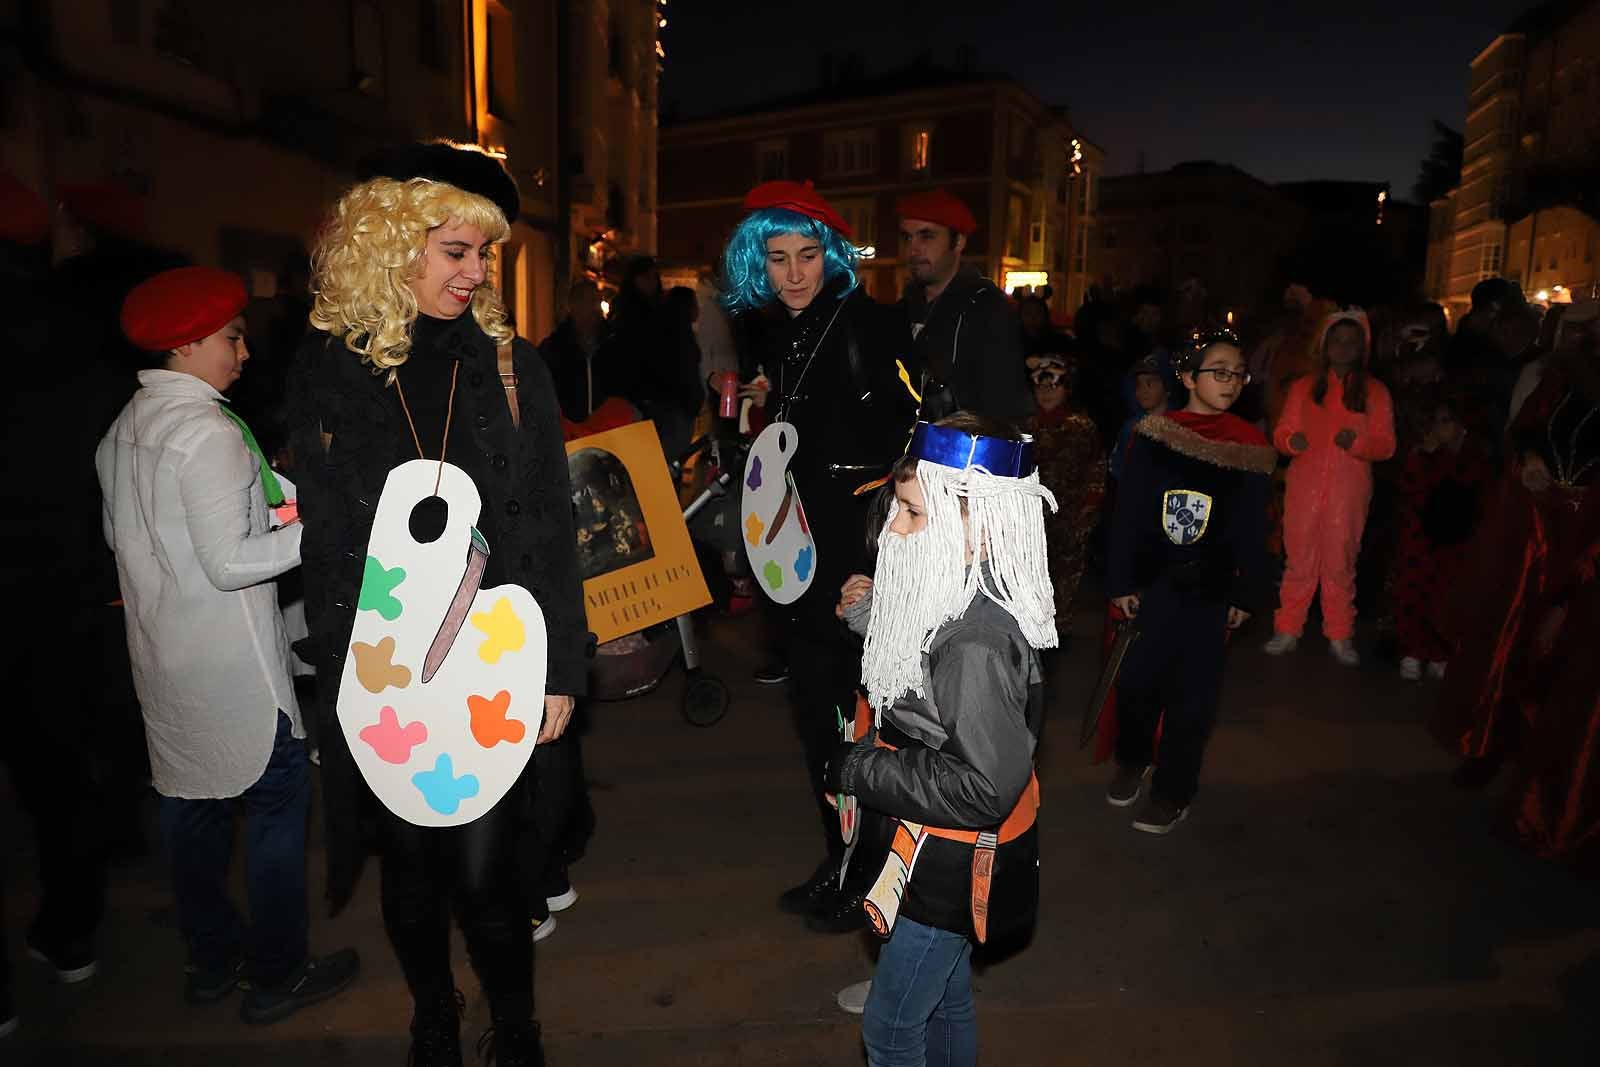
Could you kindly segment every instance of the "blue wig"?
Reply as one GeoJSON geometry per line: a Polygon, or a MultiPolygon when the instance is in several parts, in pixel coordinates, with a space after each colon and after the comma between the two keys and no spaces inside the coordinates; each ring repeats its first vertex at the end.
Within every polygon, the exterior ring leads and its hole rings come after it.
{"type": "Polygon", "coordinates": [[[768,238],[795,233],[818,241],[824,260],[824,285],[843,275],[849,280],[839,295],[841,299],[859,285],[856,270],[860,257],[855,247],[838,232],[824,223],[794,211],[781,208],[763,208],[748,214],[734,230],[724,251],[722,266],[722,304],[729,312],[761,308],[776,299],[766,268],[768,238]]]}

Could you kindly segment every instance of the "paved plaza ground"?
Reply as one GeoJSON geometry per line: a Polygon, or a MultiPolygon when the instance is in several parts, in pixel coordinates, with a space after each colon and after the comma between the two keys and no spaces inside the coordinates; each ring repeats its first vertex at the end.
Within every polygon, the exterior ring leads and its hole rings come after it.
{"type": "MultiPolygon", "coordinates": [[[[1101,796],[1108,774],[1076,748],[1077,719],[1094,678],[1098,621],[1085,611],[1056,692],[1041,758],[1043,895],[1038,932],[1025,950],[985,964],[976,980],[984,1065],[1166,1065],[1576,1065],[1600,1063],[1600,892],[1521,854],[1492,830],[1495,797],[1451,788],[1452,760],[1433,747],[1420,724],[1433,688],[1402,683],[1387,668],[1339,669],[1315,638],[1281,661],[1262,656],[1257,623],[1231,653],[1225,708],[1191,819],[1166,839],[1137,833],[1101,796]]],[[[594,707],[584,744],[599,825],[588,856],[572,873],[582,898],[538,951],[538,998],[549,1058],[554,1067],[859,1065],[858,1021],[833,1007],[833,990],[871,973],[867,937],[814,935],[772,905],[777,892],[807,874],[819,856],[798,752],[782,691],[749,680],[762,646],[757,622],[714,617],[704,624],[708,666],[729,679],[735,705],[720,725],[700,730],[678,716],[679,673],[646,698],[594,707]]],[[[348,994],[267,1029],[239,1024],[237,1002],[195,1009],[180,1000],[182,954],[161,865],[150,859],[114,871],[98,977],[79,987],[58,987],[39,965],[17,958],[22,1034],[0,1045],[0,1063],[313,1067],[405,1063],[409,1001],[381,928],[373,866],[345,916],[315,921],[315,946],[357,945],[364,975],[348,994]]],[[[14,954],[33,904],[31,842],[16,824],[0,840],[21,841],[7,922],[14,954]]],[[[488,1016],[457,939],[457,977],[468,994],[468,1048],[488,1016]]],[[[321,846],[312,861],[320,896],[321,846]]]]}

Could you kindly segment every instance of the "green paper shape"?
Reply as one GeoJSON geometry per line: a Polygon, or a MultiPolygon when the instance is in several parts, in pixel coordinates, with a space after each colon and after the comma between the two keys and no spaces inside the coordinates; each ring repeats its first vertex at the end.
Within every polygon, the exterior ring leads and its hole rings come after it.
{"type": "Polygon", "coordinates": [[[770,588],[775,591],[781,588],[783,584],[783,575],[782,568],[774,561],[768,560],[763,569],[763,575],[770,588]]]}
{"type": "Polygon", "coordinates": [[[385,568],[375,556],[368,555],[365,561],[363,582],[359,593],[358,610],[373,610],[390,623],[400,617],[403,609],[401,601],[394,595],[394,590],[405,580],[406,572],[402,567],[385,568]]]}

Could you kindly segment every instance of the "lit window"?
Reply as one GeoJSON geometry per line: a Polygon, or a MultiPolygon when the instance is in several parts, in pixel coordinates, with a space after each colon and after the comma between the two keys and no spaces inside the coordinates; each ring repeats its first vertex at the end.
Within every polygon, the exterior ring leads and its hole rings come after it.
{"type": "Polygon", "coordinates": [[[912,143],[912,169],[916,171],[927,171],[929,164],[930,132],[926,130],[920,130],[915,132],[912,143]]]}

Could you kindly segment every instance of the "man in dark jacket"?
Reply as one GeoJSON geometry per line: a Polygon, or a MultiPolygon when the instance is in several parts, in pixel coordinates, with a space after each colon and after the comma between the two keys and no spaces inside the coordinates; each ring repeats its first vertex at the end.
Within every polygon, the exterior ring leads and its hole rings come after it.
{"type": "Polygon", "coordinates": [[[919,359],[923,397],[921,417],[934,420],[962,409],[1018,422],[1034,412],[1027,381],[1019,321],[1004,293],[973,266],[963,267],[960,258],[977,223],[966,205],[942,188],[903,197],[898,204],[902,247],[911,279],[901,303],[915,338],[914,353],[919,359]]]}

